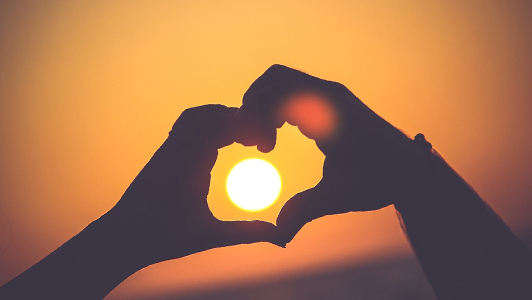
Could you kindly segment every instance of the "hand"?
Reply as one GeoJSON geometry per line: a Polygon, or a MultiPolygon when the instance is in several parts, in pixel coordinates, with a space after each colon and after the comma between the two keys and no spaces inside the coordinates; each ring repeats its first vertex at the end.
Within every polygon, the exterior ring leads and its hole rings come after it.
{"type": "Polygon", "coordinates": [[[246,243],[265,241],[274,242],[276,227],[270,223],[255,221],[223,222],[215,218],[210,211],[206,200],[210,183],[210,172],[217,158],[217,149],[233,143],[234,122],[233,121],[237,108],[231,108],[220,105],[206,105],[185,110],[175,123],[168,138],[134,180],[118,203],[109,213],[116,220],[122,220],[131,232],[136,232],[138,243],[134,247],[144,247],[150,254],[152,263],[175,258],[217,247],[246,243]]]}
{"type": "MultiPolygon", "coordinates": [[[[394,203],[405,201],[420,185],[427,170],[426,155],[404,134],[381,118],[365,105],[345,87],[339,83],[323,80],[281,65],[273,65],[252,84],[244,96],[242,106],[237,113],[237,120],[247,125],[238,133],[237,141],[245,145],[257,145],[258,149],[264,152],[270,151],[275,147],[276,129],[282,126],[285,121],[297,126],[306,136],[315,140],[319,148],[326,156],[323,168],[323,178],[316,186],[292,197],[285,205],[278,216],[277,225],[283,233],[283,241],[289,242],[304,224],[321,216],[356,211],[376,210],[394,203]],[[305,110],[305,99],[310,99],[310,107],[317,101],[327,111],[329,116],[305,116],[289,110],[295,104],[305,110]],[[331,132],[323,134],[314,130],[316,120],[324,118],[332,118],[331,132]]],[[[312,106],[308,111],[313,112],[312,106]]]]}

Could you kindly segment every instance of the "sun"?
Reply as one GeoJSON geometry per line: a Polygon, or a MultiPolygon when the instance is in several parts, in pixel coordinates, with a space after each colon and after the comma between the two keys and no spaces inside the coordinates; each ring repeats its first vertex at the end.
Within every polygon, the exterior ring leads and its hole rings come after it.
{"type": "Polygon", "coordinates": [[[227,192],[230,199],[235,205],[241,209],[248,211],[260,211],[272,205],[278,197],[281,190],[281,179],[279,174],[275,167],[270,163],[262,159],[254,158],[250,158],[242,161],[235,165],[228,174],[226,185],[227,192]]]}

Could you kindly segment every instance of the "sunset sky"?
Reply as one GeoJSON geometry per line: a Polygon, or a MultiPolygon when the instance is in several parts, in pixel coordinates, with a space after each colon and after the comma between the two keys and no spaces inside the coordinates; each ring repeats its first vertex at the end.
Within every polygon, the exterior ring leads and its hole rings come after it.
{"type": "MultiPolygon", "coordinates": [[[[407,1],[205,1],[0,1],[0,284],[3,284],[47,255],[113,206],[126,188],[166,137],[172,125],[185,108],[211,103],[239,106],[246,88],[272,64],[283,64],[326,79],[343,83],[375,112],[411,136],[422,131],[430,142],[516,232],[532,230],[532,33],[532,2],[524,0],[407,1]]],[[[349,263],[353,264],[411,253],[392,206],[376,212],[348,214],[323,218],[307,225],[285,250],[266,243],[217,249],[148,267],[129,278],[105,299],[113,299],[170,292],[183,293],[225,285],[233,285],[349,263]]],[[[313,143],[287,124],[279,132],[278,147],[268,155],[236,144],[222,149],[214,170],[208,202],[215,216],[223,220],[260,219],[272,222],[288,197],[319,182],[324,157],[313,143]],[[261,213],[244,212],[231,204],[224,189],[226,175],[237,162],[250,157],[266,158],[276,166],[284,183],[279,202],[261,213]]]]}

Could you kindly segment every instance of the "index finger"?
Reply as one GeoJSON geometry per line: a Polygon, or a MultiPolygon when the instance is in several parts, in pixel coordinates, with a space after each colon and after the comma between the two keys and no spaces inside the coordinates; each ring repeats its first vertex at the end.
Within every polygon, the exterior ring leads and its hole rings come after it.
{"type": "Polygon", "coordinates": [[[247,125],[241,127],[246,128],[247,134],[238,137],[237,142],[247,145],[257,145],[258,149],[264,152],[272,151],[275,144],[275,129],[280,127],[286,122],[298,126],[304,135],[317,141],[319,146],[334,137],[342,122],[343,107],[352,101],[346,101],[346,97],[354,97],[347,88],[338,83],[324,80],[294,69],[279,65],[273,65],[257,79],[253,83],[244,95],[242,107],[237,111],[237,119],[247,125]]]}
{"type": "Polygon", "coordinates": [[[234,141],[234,118],[238,108],[232,107],[228,107],[218,104],[209,104],[205,105],[186,109],[175,122],[169,135],[174,139],[179,141],[184,145],[188,147],[204,148],[208,146],[211,148],[218,149],[233,143],[234,141]]]}

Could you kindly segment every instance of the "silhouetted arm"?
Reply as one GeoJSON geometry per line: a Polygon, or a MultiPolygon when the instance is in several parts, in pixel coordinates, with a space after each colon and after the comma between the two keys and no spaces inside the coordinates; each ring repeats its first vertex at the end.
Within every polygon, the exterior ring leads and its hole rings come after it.
{"type": "Polygon", "coordinates": [[[155,262],[146,249],[147,243],[138,239],[127,224],[121,224],[107,216],[103,216],[89,225],[81,232],[34,266],[0,288],[0,299],[101,299],[125,279],[137,271],[155,262]]]}
{"type": "Polygon", "coordinates": [[[128,276],[149,265],[218,247],[264,241],[275,242],[275,225],[259,221],[244,221],[226,222],[216,219],[209,210],[206,198],[210,183],[210,172],[217,158],[217,149],[233,143],[234,119],[236,108],[230,108],[220,105],[208,105],[185,110],[175,123],[169,136],[128,188],[118,203],[108,212],[44,259],[0,288],[0,299],[101,299],[128,276]]]}
{"type": "Polygon", "coordinates": [[[414,141],[376,114],[342,84],[321,79],[281,65],[274,65],[254,81],[244,96],[242,106],[237,113],[252,133],[243,134],[238,138],[248,145],[257,144],[258,150],[269,151],[275,147],[276,130],[286,121],[299,127],[303,134],[315,140],[317,145],[325,155],[322,180],[315,186],[294,196],[283,206],[276,224],[283,233],[285,241],[289,242],[305,224],[322,216],[357,211],[375,210],[394,204],[400,212],[406,233],[439,299],[532,299],[532,260],[531,253],[497,216],[453,170],[435,154],[418,142],[414,141]],[[302,114],[290,120],[282,110],[293,103],[313,105],[317,100],[321,107],[329,107],[333,111],[335,130],[328,136],[312,134],[313,121],[325,118],[314,110],[314,114],[302,114]]]}
{"type": "Polygon", "coordinates": [[[503,222],[459,175],[454,172],[436,152],[427,154],[432,166],[432,174],[424,184],[420,184],[417,196],[413,193],[411,198],[398,201],[395,206],[399,212],[405,232],[435,292],[439,299],[532,299],[532,256],[527,246],[511,232],[503,222]]]}

